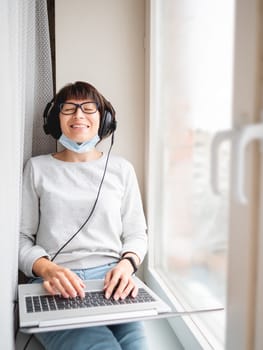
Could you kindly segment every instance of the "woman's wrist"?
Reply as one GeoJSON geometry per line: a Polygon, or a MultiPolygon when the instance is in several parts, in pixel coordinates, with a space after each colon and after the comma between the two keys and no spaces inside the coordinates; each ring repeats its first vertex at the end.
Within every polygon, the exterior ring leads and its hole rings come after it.
{"type": "Polygon", "coordinates": [[[122,258],[131,256],[132,257],[133,257],[136,263],[137,268],[140,264],[140,259],[136,253],[130,252],[125,252],[124,254],[123,252],[122,258]]]}
{"type": "Polygon", "coordinates": [[[35,275],[39,277],[44,277],[45,274],[47,270],[50,265],[50,264],[54,264],[46,257],[39,257],[33,264],[32,271],[34,274],[35,275]]]}
{"type": "Polygon", "coordinates": [[[125,253],[124,253],[120,259],[120,261],[123,260],[127,260],[130,264],[132,266],[133,272],[134,274],[138,269],[138,268],[140,260],[138,256],[135,253],[129,252],[125,253]]]}

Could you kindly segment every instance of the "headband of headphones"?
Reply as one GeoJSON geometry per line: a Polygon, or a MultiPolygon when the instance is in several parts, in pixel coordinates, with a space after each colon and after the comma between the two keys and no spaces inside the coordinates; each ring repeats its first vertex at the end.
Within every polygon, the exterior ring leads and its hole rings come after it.
{"type": "Polygon", "coordinates": [[[100,124],[98,134],[101,139],[105,138],[109,136],[116,130],[116,126],[115,111],[110,102],[105,99],[93,86],[87,83],[83,82],[77,82],[74,84],[70,84],[61,89],[58,93],[46,106],[43,115],[44,123],[43,127],[46,134],[52,135],[55,139],[59,139],[62,133],[60,126],[59,116],[60,110],[60,104],[66,101],[65,95],[69,94],[71,98],[83,98],[85,92],[87,89],[87,97],[89,94],[90,89],[95,97],[98,104],[98,109],[100,113],[100,124]]]}

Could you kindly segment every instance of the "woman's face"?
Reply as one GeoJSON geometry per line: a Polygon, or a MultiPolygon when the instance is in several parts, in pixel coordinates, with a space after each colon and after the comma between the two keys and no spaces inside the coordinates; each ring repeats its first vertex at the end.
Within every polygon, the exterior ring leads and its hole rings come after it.
{"type": "MultiPolygon", "coordinates": [[[[65,105],[59,115],[61,131],[65,136],[74,141],[80,143],[87,141],[91,139],[98,134],[99,127],[100,121],[100,114],[97,109],[96,112],[88,114],[83,112],[79,106],[74,113],[75,105],[65,105]],[[69,114],[63,114],[65,113],[71,113],[69,114]]],[[[81,104],[89,102],[81,107],[88,112],[92,112],[96,107],[91,99],[83,99],[79,100],[75,99],[70,99],[65,102],[82,105],[81,104]]]]}

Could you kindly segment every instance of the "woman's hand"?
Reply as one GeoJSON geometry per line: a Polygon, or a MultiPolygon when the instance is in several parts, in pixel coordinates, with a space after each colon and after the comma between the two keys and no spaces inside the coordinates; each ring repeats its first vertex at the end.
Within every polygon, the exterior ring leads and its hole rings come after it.
{"type": "Polygon", "coordinates": [[[123,259],[111,270],[106,274],[104,284],[105,296],[108,300],[112,295],[115,300],[121,299],[125,299],[129,295],[136,297],[138,293],[138,288],[135,283],[131,276],[133,272],[133,267],[128,259],[123,259]]]}
{"type": "Polygon", "coordinates": [[[85,296],[84,289],[85,285],[81,279],[73,272],[69,269],[58,265],[52,262],[45,258],[39,258],[33,265],[33,272],[37,275],[43,278],[44,282],[43,283],[44,288],[51,294],[54,295],[60,293],[64,298],[75,297],[78,295],[82,298],[86,297],[85,296]]]}

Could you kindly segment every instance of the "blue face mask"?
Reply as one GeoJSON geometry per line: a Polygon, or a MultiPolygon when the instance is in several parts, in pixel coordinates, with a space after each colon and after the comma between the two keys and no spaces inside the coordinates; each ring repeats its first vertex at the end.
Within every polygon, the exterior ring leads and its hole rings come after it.
{"type": "Polygon", "coordinates": [[[59,139],[58,141],[67,149],[74,152],[79,153],[83,153],[88,152],[95,148],[96,145],[100,140],[99,136],[97,135],[90,140],[84,142],[80,144],[68,138],[63,134],[62,134],[59,139]]]}

